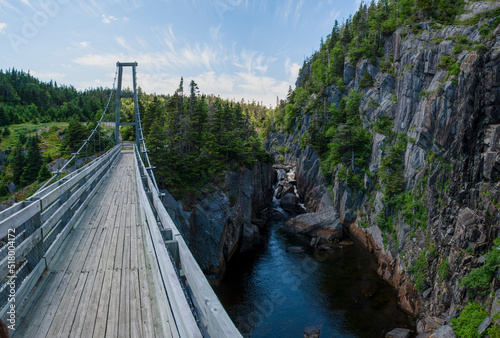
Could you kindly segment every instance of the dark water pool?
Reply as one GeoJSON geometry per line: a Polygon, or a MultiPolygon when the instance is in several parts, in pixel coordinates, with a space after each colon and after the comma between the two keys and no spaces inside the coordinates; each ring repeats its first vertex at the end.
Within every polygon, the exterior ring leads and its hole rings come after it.
{"type": "Polygon", "coordinates": [[[301,337],[306,328],[316,326],[321,329],[321,337],[384,337],[385,333],[397,327],[414,328],[411,320],[399,307],[395,291],[375,273],[375,260],[364,250],[354,245],[336,247],[327,254],[326,250],[316,253],[312,250],[302,253],[287,253],[285,249],[293,245],[304,245],[293,236],[284,233],[279,223],[271,225],[271,229],[264,239],[265,244],[253,253],[234,257],[227,268],[226,274],[221,284],[215,290],[227,312],[243,335],[251,337],[301,337]]]}

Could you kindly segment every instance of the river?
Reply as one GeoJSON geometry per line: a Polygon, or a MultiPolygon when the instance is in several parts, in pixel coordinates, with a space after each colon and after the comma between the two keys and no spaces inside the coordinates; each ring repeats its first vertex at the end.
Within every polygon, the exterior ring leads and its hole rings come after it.
{"type": "Polygon", "coordinates": [[[375,273],[376,263],[367,251],[354,244],[334,247],[329,253],[325,251],[315,253],[313,249],[307,249],[304,253],[286,252],[287,247],[299,245],[304,246],[303,242],[282,230],[283,222],[270,222],[262,239],[262,246],[251,253],[241,254],[232,258],[220,286],[214,289],[229,315],[243,335],[249,337],[302,337],[304,330],[315,326],[321,330],[321,337],[384,337],[387,332],[398,327],[414,329],[411,318],[400,309],[395,290],[375,273]]]}

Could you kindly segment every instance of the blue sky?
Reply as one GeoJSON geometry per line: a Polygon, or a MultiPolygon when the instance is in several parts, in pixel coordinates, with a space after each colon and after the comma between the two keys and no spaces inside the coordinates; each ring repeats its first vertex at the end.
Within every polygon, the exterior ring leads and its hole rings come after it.
{"type": "MultiPolygon", "coordinates": [[[[289,85],[293,86],[303,60],[319,48],[320,38],[330,33],[335,19],[341,22],[359,7],[359,1],[327,0],[323,1],[287,0],[184,0],[0,0],[0,69],[14,68],[27,70],[44,81],[52,79],[62,84],[72,84],[78,89],[100,86],[112,87],[116,62],[138,61],[138,83],[147,93],[173,93],[182,75],[187,84],[193,78],[198,84],[201,92],[219,95],[224,98],[261,101],[268,105],[275,105],[276,97],[285,98],[289,85]]],[[[130,78],[126,76],[124,85],[128,86],[130,78]]]]}

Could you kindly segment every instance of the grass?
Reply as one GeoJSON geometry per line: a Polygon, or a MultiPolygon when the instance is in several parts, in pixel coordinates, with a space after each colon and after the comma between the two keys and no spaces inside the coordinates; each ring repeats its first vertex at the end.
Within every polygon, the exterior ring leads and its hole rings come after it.
{"type": "Polygon", "coordinates": [[[65,122],[52,122],[54,123],[32,124],[23,124],[11,125],[9,126],[10,134],[9,136],[1,138],[0,147],[0,151],[2,151],[13,148],[18,140],[18,134],[26,134],[27,136],[34,135],[39,130],[43,131],[39,134],[41,142],[40,147],[44,150],[44,154],[48,154],[53,157],[58,151],[60,142],[61,142],[57,136],[57,131],[65,129],[69,124],[65,122]],[[48,132],[45,131],[47,127],[50,128],[48,132]]]}

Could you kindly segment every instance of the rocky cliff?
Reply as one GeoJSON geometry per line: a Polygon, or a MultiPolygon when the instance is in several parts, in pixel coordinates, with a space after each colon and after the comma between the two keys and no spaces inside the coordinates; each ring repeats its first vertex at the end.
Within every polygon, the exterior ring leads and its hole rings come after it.
{"type": "MultiPolygon", "coordinates": [[[[362,177],[362,187],[356,187],[339,178],[343,164],[339,165],[330,184],[321,174],[321,161],[316,151],[301,141],[313,122],[321,119],[322,111],[303,109],[292,133],[274,132],[266,144],[267,149],[283,156],[284,163],[296,166],[298,191],[309,211],[319,214],[329,213],[330,224],[341,223],[345,232],[375,255],[379,264],[378,273],[398,290],[402,307],[417,318],[417,330],[425,335],[450,322],[470,300],[478,301],[491,315],[496,311],[500,285],[497,274],[487,280],[486,293],[465,285],[466,276],[488,263],[489,252],[494,249],[493,240],[500,235],[500,35],[500,26],[493,29],[487,37],[483,29],[494,23],[496,18],[489,19],[485,17],[472,25],[431,27],[428,23],[420,23],[416,32],[401,27],[384,42],[384,57],[377,60],[362,59],[356,64],[346,63],[344,67],[344,95],[355,89],[363,94],[359,109],[364,127],[371,132],[371,152],[367,169],[352,168],[362,177]],[[404,188],[394,196],[385,196],[388,181],[381,178],[381,170],[392,173],[400,170],[404,188]],[[390,132],[385,133],[374,127],[383,117],[391,121],[390,132]],[[389,156],[402,159],[403,167],[393,166],[391,172],[387,170],[389,156]],[[369,85],[360,85],[364,77],[373,80],[369,85]],[[402,144],[402,151],[397,155],[397,144],[402,144]]],[[[310,96],[309,102],[321,95],[328,104],[339,105],[342,95],[341,91],[332,85],[310,96]]],[[[496,2],[475,2],[468,5],[469,17],[499,6],[496,2]]],[[[300,87],[311,72],[305,64],[297,83],[300,87]]],[[[295,226],[292,219],[287,225],[295,226]]]]}
{"type": "Polygon", "coordinates": [[[237,171],[226,171],[224,185],[210,193],[206,193],[188,207],[186,203],[174,199],[167,191],[163,201],[166,208],[200,266],[211,283],[218,284],[224,274],[227,263],[235,252],[251,250],[253,246],[259,243],[261,229],[266,222],[264,209],[271,203],[273,194],[273,186],[276,179],[276,173],[270,164],[257,162],[251,170],[244,167],[237,171]]]}

